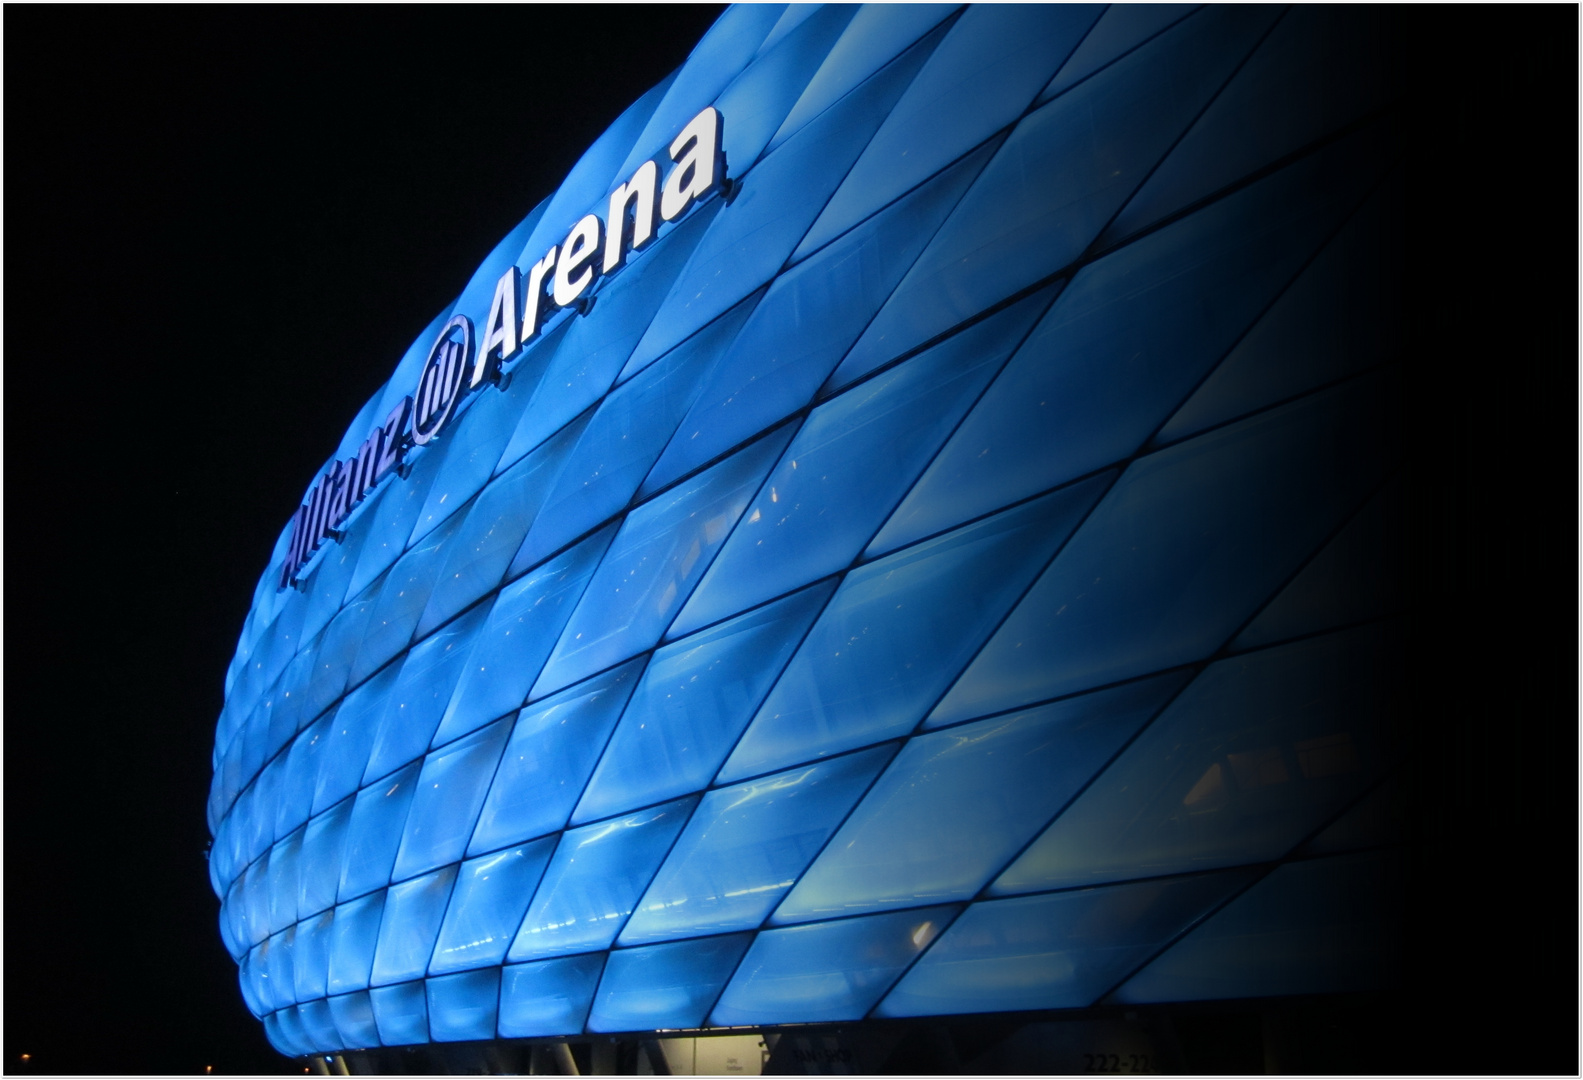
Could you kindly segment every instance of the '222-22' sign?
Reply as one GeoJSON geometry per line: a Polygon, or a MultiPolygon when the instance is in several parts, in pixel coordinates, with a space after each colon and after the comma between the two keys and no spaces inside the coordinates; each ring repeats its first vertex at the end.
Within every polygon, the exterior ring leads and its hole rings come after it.
{"type": "Polygon", "coordinates": [[[624,265],[629,254],[654,240],[660,219],[673,222],[698,200],[728,184],[721,145],[722,119],[718,110],[708,106],[683,128],[668,149],[674,166],[661,189],[656,161],[646,161],[608,197],[608,226],[593,212],[578,221],[561,244],[553,246],[524,273],[514,264],[497,282],[488,317],[474,349],[474,327],[467,315],[453,315],[434,342],[415,388],[363,442],[356,456],[333,464],[321,477],[293,518],[291,541],[278,583],[282,589],[299,583],[300,572],[325,539],[340,539],[339,525],[384,477],[401,466],[407,448],[434,440],[452,418],[461,400],[471,391],[496,381],[500,368],[538,335],[546,310],[575,307],[586,311],[585,295],[598,276],[614,273],[624,265]]]}

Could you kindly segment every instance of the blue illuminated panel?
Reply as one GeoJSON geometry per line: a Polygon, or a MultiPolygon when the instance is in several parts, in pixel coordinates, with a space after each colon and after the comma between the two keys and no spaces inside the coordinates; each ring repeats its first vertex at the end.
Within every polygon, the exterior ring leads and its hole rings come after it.
{"type": "Polygon", "coordinates": [[[210,876],[245,1003],[283,1054],[382,1046],[1367,990],[1390,978],[1401,834],[1381,824],[1405,752],[1391,703],[1400,647],[1398,423],[1401,176],[1383,17],[1353,8],[870,5],[729,8],[678,71],[630,107],[497,246],[354,418],[275,543],[228,671],[212,760],[210,876]]]}

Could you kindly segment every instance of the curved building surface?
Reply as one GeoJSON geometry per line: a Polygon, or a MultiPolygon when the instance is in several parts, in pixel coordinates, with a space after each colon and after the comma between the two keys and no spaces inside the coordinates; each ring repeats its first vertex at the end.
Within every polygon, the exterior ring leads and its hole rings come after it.
{"type": "Polygon", "coordinates": [[[1040,1010],[1362,990],[1391,975],[1395,649],[1395,302],[1400,186],[1386,45],[1374,11],[1339,8],[764,6],[730,8],[676,73],[627,110],[492,254],[359,414],[274,549],[227,676],[213,762],[211,876],[244,998],[287,1055],[428,1043],[1040,1010]]]}

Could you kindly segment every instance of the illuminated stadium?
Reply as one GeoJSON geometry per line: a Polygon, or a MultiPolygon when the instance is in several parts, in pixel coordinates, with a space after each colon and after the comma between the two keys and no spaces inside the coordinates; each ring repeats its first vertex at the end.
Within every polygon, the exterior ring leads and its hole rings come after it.
{"type": "Polygon", "coordinates": [[[1148,1010],[1183,1003],[1371,993],[1393,985],[1399,898],[1396,522],[1401,177],[1388,51],[1373,8],[753,5],[729,8],[679,70],[631,106],[495,250],[407,352],[359,414],[285,519],[230,666],[215,742],[210,873],[243,996],[278,1050],[322,1071],[376,1071],[413,1047],[425,1065],[528,1072],[932,1071],[905,1056],[920,1018],[995,1018],[999,1041],[939,1052],[965,1071],[1059,1071],[1115,1055],[1119,1071],[1153,1071],[1172,1054],[1148,1010]]]}

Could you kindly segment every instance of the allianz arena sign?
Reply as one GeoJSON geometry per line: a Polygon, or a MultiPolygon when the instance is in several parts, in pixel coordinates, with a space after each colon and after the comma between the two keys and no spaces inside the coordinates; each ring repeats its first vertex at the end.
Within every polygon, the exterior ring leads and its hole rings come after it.
{"type": "Polygon", "coordinates": [[[625,265],[629,252],[640,250],[655,239],[658,221],[675,222],[698,200],[729,184],[721,147],[722,117],[708,106],[685,126],[668,149],[673,166],[662,189],[658,189],[659,166],[646,160],[626,183],[618,185],[609,197],[607,218],[591,213],[580,219],[563,241],[531,264],[524,289],[521,271],[514,264],[498,279],[485,326],[474,355],[474,328],[469,316],[458,314],[447,323],[432,346],[413,395],[404,398],[361,444],[355,457],[336,463],[315,485],[293,519],[289,554],[281,569],[281,588],[289,587],[323,541],[337,537],[340,524],[384,477],[400,466],[407,446],[426,444],[440,434],[467,393],[494,382],[500,369],[539,334],[544,311],[577,306],[599,276],[615,273],[625,265]]]}

